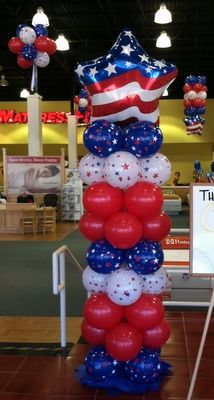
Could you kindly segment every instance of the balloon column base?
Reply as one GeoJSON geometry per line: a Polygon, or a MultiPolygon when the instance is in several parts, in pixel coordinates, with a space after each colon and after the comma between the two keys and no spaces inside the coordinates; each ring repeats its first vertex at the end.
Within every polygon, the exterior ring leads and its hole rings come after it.
{"type": "Polygon", "coordinates": [[[82,365],[76,369],[76,376],[79,380],[81,384],[89,387],[106,389],[110,395],[115,395],[123,393],[139,394],[143,394],[149,391],[158,391],[163,378],[171,373],[171,365],[161,360],[161,370],[159,375],[156,379],[151,382],[147,382],[141,383],[128,379],[122,372],[119,377],[113,378],[103,381],[98,380],[88,375],[86,372],[84,365],[82,365]]]}

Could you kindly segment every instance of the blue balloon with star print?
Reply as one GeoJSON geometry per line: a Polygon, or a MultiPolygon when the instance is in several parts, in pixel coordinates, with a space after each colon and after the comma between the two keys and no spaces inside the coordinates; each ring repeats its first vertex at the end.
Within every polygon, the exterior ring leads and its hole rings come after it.
{"type": "Polygon", "coordinates": [[[159,356],[159,352],[155,350],[147,348],[142,348],[139,354],[133,359],[126,362],[124,368],[127,375],[131,380],[140,383],[147,383],[155,381],[160,377],[161,373],[161,362],[159,356]]]}
{"type": "Polygon", "coordinates": [[[148,121],[137,121],[127,127],[124,131],[124,149],[130,152],[139,158],[146,158],[151,156],[158,152],[162,145],[163,139],[163,135],[161,129],[156,125],[148,121]]]}
{"type": "Polygon", "coordinates": [[[87,126],[84,132],[83,138],[85,146],[87,147],[89,151],[97,156],[102,157],[106,157],[113,153],[122,149],[122,131],[117,125],[106,120],[98,120],[93,122],[87,126]]]}
{"type": "Polygon", "coordinates": [[[125,258],[128,265],[131,268],[138,274],[151,274],[158,270],[161,266],[163,262],[164,258],[164,254],[160,243],[148,240],[143,240],[138,242],[135,246],[127,250],[125,258]]]}
{"type": "Polygon", "coordinates": [[[94,378],[98,381],[100,380],[105,381],[119,376],[121,372],[121,363],[115,360],[109,355],[104,346],[96,346],[91,349],[87,354],[84,361],[85,370],[89,378],[94,378]]]}
{"type": "Polygon", "coordinates": [[[99,273],[105,274],[109,274],[110,272],[114,271],[119,268],[122,264],[124,260],[125,255],[125,251],[117,248],[113,246],[106,240],[99,240],[94,242],[89,246],[86,257],[88,264],[93,270],[99,273]]]}
{"type": "Polygon", "coordinates": [[[30,60],[30,61],[34,60],[37,54],[37,51],[34,45],[30,44],[27,44],[23,46],[22,51],[22,55],[26,60],[30,60]]]}

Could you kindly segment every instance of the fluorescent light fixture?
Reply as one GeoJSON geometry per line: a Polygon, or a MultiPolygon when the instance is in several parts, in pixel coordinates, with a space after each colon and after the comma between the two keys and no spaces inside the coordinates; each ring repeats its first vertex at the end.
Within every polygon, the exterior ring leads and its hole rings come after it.
{"type": "Polygon", "coordinates": [[[44,12],[43,8],[42,7],[38,7],[37,9],[37,13],[33,16],[32,23],[33,26],[39,25],[39,24],[44,26],[47,27],[49,26],[49,21],[47,16],[44,12]]]}
{"type": "Polygon", "coordinates": [[[20,93],[20,97],[22,98],[26,98],[30,95],[29,91],[25,88],[26,89],[22,89],[20,93]]]}
{"type": "Polygon", "coordinates": [[[159,10],[155,13],[154,22],[160,24],[166,24],[172,22],[172,16],[170,11],[166,8],[166,4],[165,3],[161,3],[159,10]]]}
{"type": "Polygon", "coordinates": [[[56,42],[57,48],[57,50],[61,51],[65,51],[69,50],[69,43],[67,39],[65,38],[64,34],[59,34],[58,37],[55,42],[56,42]]]}
{"type": "Polygon", "coordinates": [[[162,31],[160,35],[157,39],[156,43],[156,47],[161,48],[166,48],[171,47],[171,40],[170,38],[165,31],[162,31]]]}

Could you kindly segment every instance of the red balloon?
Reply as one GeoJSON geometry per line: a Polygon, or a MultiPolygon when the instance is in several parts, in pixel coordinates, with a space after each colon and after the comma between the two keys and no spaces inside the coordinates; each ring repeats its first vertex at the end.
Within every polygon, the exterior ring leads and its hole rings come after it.
{"type": "Polygon", "coordinates": [[[149,217],[142,220],[143,226],[143,232],[142,239],[146,240],[150,240],[154,241],[159,242],[165,238],[169,233],[171,228],[171,221],[168,215],[168,214],[163,211],[158,215],[152,217],[148,216],[149,217]]]}
{"type": "Polygon", "coordinates": [[[34,42],[34,44],[37,50],[41,52],[48,52],[49,47],[50,45],[49,40],[47,36],[39,36],[34,42]]]}
{"type": "Polygon", "coordinates": [[[187,108],[192,106],[192,100],[188,99],[186,99],[183,101],[184,107],[186,107],[187,108]]]}
{"type": "Polygon", "coordinates": [[[192,91],[192,85],[191,85],[187,83],[183,86],[183,91],[186,93],[190,91],[191,89],[192,91]]]}
{"type": "Polygon", "coordinates": [[[131,213],[125,211],[121,211],[110,216],[107,220],[105,224],[105,235],[107,240],[114,246],[120,249],[127,249],[134,246],[142,237],[142,224],[140,220],[136,216],[131,213]]]}
{"type": "Polygon", "coordinates": [[[93,241],[105,239],[104,225],[106,220],[104,217],[102,217],[89,213],[84,213],[81,217],[79,223],[79,229],[82,234],[89,240],[93,241]]]}
{"type": "Polygon", "coordinates": [[[133,359],[139,353],[142,346],[142,337],[141,333],[127,322],[122,322],[110,329],[106,333],[105,344],[107,352],[111,355],[112,358],[121,361],[127,361],[133,359]]]}
{"type": "Polygon", "coordinates": [[[14,37],[9,40],[8,45],[10,51],[16,54],[19,54],[24,46],[24,44],[21,40],[21,39],[17,37],[14,37]]]}
{"type": "Polygon", "coordinates": [[[154,329],[147,330],[142,332],[143,342],[144,346],[147,347],[154,348],[158,348],[164,345],[167,341],[170,335],[171,331],[170,325],[167,321],[163,319],[160,324],[153,328],[154,329]]]}
{"type": "Polygon", "coordinates": [[[158,325],[164,317],[164,308],[162,303],[158,297],[153,295],[147,294],[142,294],[140,298],[134,303],[126,307],[125,308],[125,316],[130,324],[131,324],[136,328],[140,330],[144,330],[151,329],[158,325]]]}
{"type": "Polygon", "coordinates": [[[86,341],[92,345],[101,345],[105,343],[105,340],[106,330],[102,329],[98,329],[89,324],[85,319],[82,321],[81,328],[81,333],[83,337],[86,341]]]}
{"type": "Polygon", "coordinates": [[[49,47],[47,51],[46,52],[50,55],[54,54],[56,52],[57,48],[56,42],[52,39],[50,38],[48,38],[49,43],[49,47]]]}
{"type": "Polygon", "coordinates": [[[87,211],[93,214],[104,217],[108,217],[113,214],[119,211],[123,208],[123,190],[119,188],[115,188],[106,182],[99,182],[91,185],[84,191],[83,198],[83,204],[86,210],[87,211]]]}
{"type": "Polygon", "coordinates": [[[197,92],[201,91],[203,86],[201,83],[195,83],[193,86],[193,90],[197,92]]]}
{"type": "Polygon", "coordinates": [[[24,69],[31,68],[33,64],[32,61],[28,60],[25,59],[22,55],[18,55],[17,60],[18,65],[22,68],[24,69]]]}
{"type": "Polygon", "coordinates": [[[202,105],[202,100],[200,98],[196,97],[196,98],[192,100],[192,103],[194,107],[201,107],[202,105]]]}
{"type": "Polygon", "coordinates": [[[120,322],[123,316],[124,312],[123,307],[120,306],[114,303],[109,299],[107,295],[102,293],[103,294],[96,294],[92,296],[86,301],[84,305],[84,309],[83,313],[85,318],[88,322],[90,324],[96,328],[101,329],[108,329],[120,322]]]}
{"type": "Polygon", "coordinates": [[[162,209],[163,203],[163,196],[161,188],[153,183],[149,182],[138,182],[132,186],[128,188],[124,194],[124,205],[126,210],[141,218],[144,218],[148,216],[153,216],[160,213],[162,209]]]}

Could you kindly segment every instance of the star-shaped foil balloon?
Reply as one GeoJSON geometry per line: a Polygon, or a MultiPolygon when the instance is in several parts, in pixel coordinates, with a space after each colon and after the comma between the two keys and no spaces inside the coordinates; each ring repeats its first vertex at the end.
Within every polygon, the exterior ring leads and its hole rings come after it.
{"type": "Polygon", "coordinates": [[[172,82],[176,77],[178,71],[175,65],[162,60],[157,60],[149,56],[140,45],[136,38],[130,30],[124,29],[107,55],[91,61],[88,61],[78,65],[75,71],[81,84],[86,88],[91,97],[92,109],[92,114],[91,121],[99,119],[105,119],[117,123],[122,126],[126,126],[132,122],[146,120],[158,124],[159,120],[159,99],[165,90],[172,82]]]}

